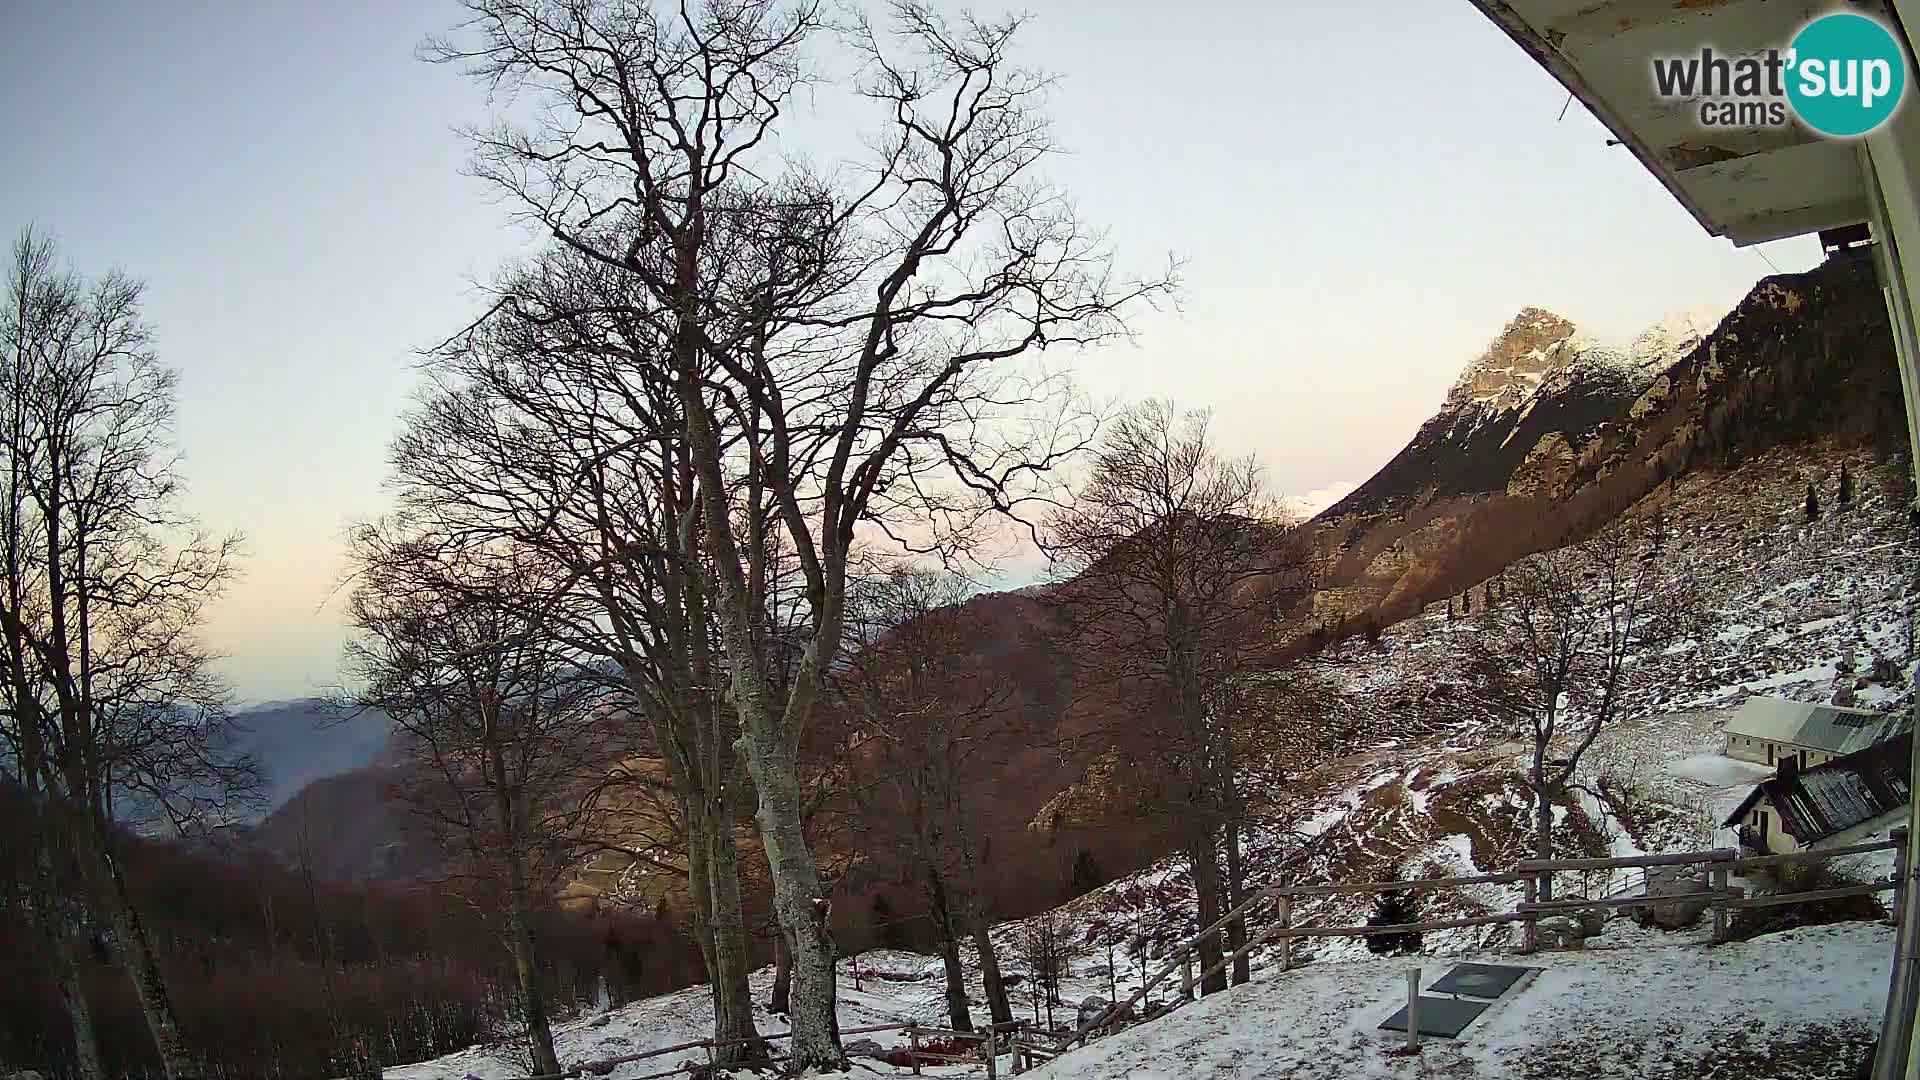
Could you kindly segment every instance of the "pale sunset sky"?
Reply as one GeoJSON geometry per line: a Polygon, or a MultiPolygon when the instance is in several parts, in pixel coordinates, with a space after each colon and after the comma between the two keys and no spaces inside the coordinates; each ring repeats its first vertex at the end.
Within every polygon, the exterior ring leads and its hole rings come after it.
{"type": "MultiPolygon", "coordinates": [[[[1148,270],[1172,253],[1186,261],[1181,307],[1139,318],[1137,341],[1080,357],[1080,379],[1101,398],[1173,397],[1182,406],[1212,406],[1226,448],[1259,455],[1275,492],[1299,496],[1366,480],[1437,407],[1456,374],[1522,305],[1545,305],[1604,337],[1626,338],[1671,311],[1728,308],[1770,267],[1760,254],[1709,237],[1577,103],[1560,116],[1566,93],[1465,0],[1401,0],[1360,5],[1027,0],[1021,59],[1060,76],[1052,105],[1064,154],[1049,169],[1090,222],[1106,224],[1123,263],[1148,270]]],[[[0,226],[10,239],[29,223],[53,236],[76,267],[92,275],[118,265],[143,280],[162,359],[181,372],[178,434],[192,509],[210,528],[247,534],[244,573],[206,628],[242,701],[320,693],[340,680],[342,535],[348,523],[380,514],[386,445],[416,380],[411,352],[456,330],[478,311],[473,283],[534,244],[484,185],[461,174],[468,150],[453,128],[488,116],[484,93],[453,70],[416,61],[415,45],[462,17],[448,0],[197,0],[13,0],[0,7],[0,226]]],[[[1760,249],[1783,272],[1812,266],[1817,246],[1805,238],[1760,249]]],[[[858,113],[809,117],[815,130],[856,133],[868,119],[858,113]]]]}

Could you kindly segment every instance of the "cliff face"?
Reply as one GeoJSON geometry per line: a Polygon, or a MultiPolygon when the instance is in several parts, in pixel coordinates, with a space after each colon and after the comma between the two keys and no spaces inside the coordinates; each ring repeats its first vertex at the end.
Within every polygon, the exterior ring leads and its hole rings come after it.
{"type": "Polygon", "coordinates": [[[1542,308],[1528,307],[1519,312],[1456,380],[1440,410],[1422,426],[1410,443],[1369,480],[1322,517],[1408,513],[1433,500],[1507,490],[1517,482],[1528,492],[1540,487],[1542,470],[1569,462],[1601,424],[1620,418],[1666,368],[1696,348],[1713,326],[1708,318],[1690,313],[1663,320],[1625,345],[1609,344],[1584,333],[1569,320],[1542,308]]]}
{"type": "Polygon", "coordinates": [[[1772,447],[1823,440],[1895,454],[1905,450],[1905,421],[1887,316],[1869,261],[1844,255],[1806,273],[1765,278],[1716,325],[1694,315],[1665,320],[1623,348],[1593,344],[1563,319],[1533,307],[1522,311],[1463,373],[1440,410],[1402,451],[1366,484],[1315,522],[1340,569],[1332,583],[1341,599],[1326,616],[1352,618],[1391,602],[1367,618],[1378,624],[1473,583],[1528,552],[1555,546],[1599,526],[1668,481],[1695,468],[1729,466],[1772,447]]]}

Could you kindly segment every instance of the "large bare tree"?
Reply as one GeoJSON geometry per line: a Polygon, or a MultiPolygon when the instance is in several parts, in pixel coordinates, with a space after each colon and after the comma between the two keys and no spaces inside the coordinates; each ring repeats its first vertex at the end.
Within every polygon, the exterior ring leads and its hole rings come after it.
{"type": "Polygon", "coordinates": [[[589,846],[597,825],[590,794],[607,772],[616,718],[612,697],[558,646],[546,613],[554,607],[553,569],[522,551],[497,546],[487,551],[451,548],[440,535],[374,526],[356,530],[353,547],[359,584],[349,606],[358,637],[349,647],[360,705],[392,716],[414,765],[402,795],[456,853],[476,892],[502,920],[515,969],[536,1074],[559,1074],[534,925],[559,880],[589,846]]]}
{"type": "MultiPolygon", "coordinates": [[[[500,280],[500,303],[484,318],[428,355],[429,386],[394,445],[392,489],[405,514],[464,546],[511,543],[554,568],[548,623],[587,670],[623,690],[644,730],[629,733],[630,752],[662,760],[684,837],[692,925],[708,969],[724,1063],[762,1056],[746,981],[750,965],[733,828],[752,792],[733,747],[739,724],[724,697],[696,485],[658,332],[622,274],[571,249],[558,249],[500,280]]],[[[610,762],[603,793],[610,799],[654,781],[610,762]]],[[[761,596],[778,595],[777,581],[760,586],[761,596]]],[[[779,560],[760,564],[776,580],[779,560]]]]}
{"type": "Polygon", "coordinates": [[[861,527],[893,527],[903,540],[932,547],[984,514],[1017,504],[1026,482],[1078,445],[1072,424],[1011,424],[1007,413],[1056,398],[1054,384],[1019,358],[1048,346],[1092,344],[1122,333],[1121,308],[1166,288],[1165,280],[1118,281],[1103,242],[1036,173],[1053,146],[1040,105],[1048,81],[1010,59],[1018,20],[946,22],[918,3],[895,4],[890,38],[863,23],[830,37],[814,4],[750,0],[666,6],[605,0],[468,0],[473,19],[429,54],[539,101],[532,122],[478,133],[476,171],[499,185],[555,241],[626,275],[647,298],[626,310],[656,327],[696,485],[706,560],[732,704],[742,726],[737,746],[757,790],[756,823],[770,864],[776,914],[794,958],[793,1055],[796,1066],[843,1066],[836,1028],[827,890],[806,839],[796,750],[843,639],[848,557],[861,527]],[[872,158],[822,176],[795,166],[797,91],[815,80],[817,51],[838,41],[878,127],[872,158]],[[785,686],[770,672],[761,566],[775,533],[798,564],[808,640],[785,686]]]}
{"type": "MultiPolygon", "coordinates": [[[[1569,793],[1586,752],[1623,716],[1633,690],[1656,675],[1645,661],[1678,639],[1702,633],[1711,617],[1695,584],[1664,554],[1658,533],[1639,517],[1623,516],[1582,541],[1525,557],[1503,571],[1497,601],[1482,608],[1475,625],[1458,636],[1464,663],[1491,713],[1528,731],[1532,745],[1527,781],[1535,802],[1535,858],[1552,859],[1553,805],[1569,793]]],[[[1542,899],[1551,899],[1552,883],[1548,879],[1542,899]]]]}
{"type": "MultiPolygon", "coordinates": [[[[60,858],[71,858],[86,885],[87,908],[94,924],[108,927],[131,976],[164,1070],[170,1079],[199,1075],[181,1034],[153,948],[115,857],[116,820],[156,816],[183,827],[220,815],[254,780],[250,762],[222,757],[229,736],[226,692],[196,634],[205,606],[219,595],[232,572],[238,538],[214,539],[180,511],[178,462],[170,444],[176,375],[157,361],[142,313],[140,283],[116,272],[91,281],[61,267],[51,243],[28,232],[15,245],[0,324],[9,354],[0,387],[6,467],[0,534],[5,553],[5,596],[0,601],[0,635],[4,635],[3,726],[41,826],[28,831],[40,848],[39,866],[50,875],[60,858]]],[[[50,926],[83,1068],[98,1067],[70,958],[79,933],[74,910],[43,889],[42,926],[50,926]]]]}
{"type": "Polygon", "coordinates": [[[1018,735],[1008,708],[1012,689],[1003,681],[964,663],[973,644],[964,604],[969,591],[964,578],[911,565],[864,583],[855,602],[858,645],[854,646],[835,684],[855,732],[850,756],[859,775],[850,793],[859,810],[861,850],[880,878],[921,891],[932,916],[944,963],[949,1021],[956,1030],[972,1031],[960,946],[971,936],[977,946],[993,1022],[1012,1020],[993,942],[982,924],[980,896],[986,851],[979,825],[992,795],[992,777],[1013,756],[1018,735]]]}
{"type": "MultiPolygon", "coordinates": [[[[1266,697],[1250,681],[1267,673],[1275,620],[1311,587],[1311,561],[1304,543],[1269,511],[1258,464],[1251,458],[1229,459],[1214,444],[1205,411],[1180,413],[1170,402],[1148,401],[1125,412],[1105,433],[1085,482],[1068,505],[1052,515],[1047,543],[1066,580],[1054,598],[1078,637],[1082,684],[1139,706],[1127,723],[1150,736],[1150,753],[1169,768],[1143,770],[1146,806],[1180,824],[1202,925],[1210,925],[1235,902],[1241,883],[1238,825],[1242,813],[1235,778],[1240,720],[1266,697]],[[1223,888],[1220,851],[1224,843],[1228,874],[1223,888]]],[[[1205,969],[1215,968],[1222,954],[1219,937],[1209,936],[1200,952],[1205,969]]],[[[1226,972],[1215,972],[1202,985],[1206,993],[1226,987],[1226,972]]],[[[1230,926],[1230,944],[1244,942],[1244,926],[1230,926]]]]}

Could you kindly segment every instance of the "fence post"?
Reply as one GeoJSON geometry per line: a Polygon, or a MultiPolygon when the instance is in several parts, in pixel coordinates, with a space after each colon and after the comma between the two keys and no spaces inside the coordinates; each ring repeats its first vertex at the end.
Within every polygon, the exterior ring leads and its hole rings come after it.
{"type": "Polygon", "coordinates": [[[1536,876],[1530,876],[1524,880],[1524,915],[1521,954],[1533,954],[1537,948],[1537,912],[1526,909],[1537,902],[1538,894],[1538,880],[1536,876]]]}
{"type": "Polygon", "coordinates": [[[1890,830],[1889,839],[1895,844],[1893,881],[1895,886],[1891,909],[1893,926],[1900,926],[1903,916],[1907,890],[1908,864],[1908,830],[1904,825],[1890,830]]]}
{"type": "Polygon", "coordinates": [[[919,1075],[921,1071],[921,1064],[919,1052],[919,1031],[917,1027],[909,1027],[911,1068],[914,1075],[919,1075]]]}
{"type": "Polygon", "coordinates": [[[1420,1038],[1418,1022],[1418,1010],[1421,968],[1415,967],[1407,970],[1408,1000],[1406,1013],[1407,1033],[1407,1047],[1409,1051],[1417,1051],[1420,1045],[1420,1038]]]}
{"type": "Polygon", "coordinates": [[[1281,971],[1294,967],[1294,936],[1285,931],[1294,923],[1294,897],[1290,894],[1281,894],[1281,971]]]}
{"type": "Polygon", "coordinates": [[[997,1073],[996,1028],[990,1021],[986,1029],[986,1037],[984,1045],[987,1076],[989,1080],[996,1080],[997,1073]]]}
{"type": "Polygon", "coordinates": [[[1724,944],[1729,938],[1728,910],[1727,906],[1728,892],[1730,885],[1730,872],[1723,863],[1713,868],[1710,880],[1715,895],[1712,900],[1713,934],[1713,944],[1724,944]]]}
{"type": "Polygon", "coordinates": [[[1189,1001],[1193,1000],[1193,967],[1192,954],[1189,950],[1182,958],[1182,997],[1189,1001]]]}

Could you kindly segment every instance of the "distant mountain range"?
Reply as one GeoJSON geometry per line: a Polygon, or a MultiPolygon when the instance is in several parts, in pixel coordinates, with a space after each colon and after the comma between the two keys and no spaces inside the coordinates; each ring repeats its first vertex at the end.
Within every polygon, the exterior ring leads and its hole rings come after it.
{"type": "Polygon", "coordinates": [[[261,769],[263,807],[253,821],[273,812],[314,781],[356,770],[380,761],[389,750],[394,728],[386,714],[371,711],[351,712],[319,697],[268,703],[236,712],[234,719],[235,735],[228,749],[251,756],[261,769]]]}

